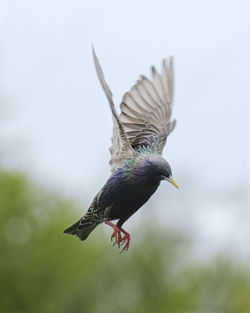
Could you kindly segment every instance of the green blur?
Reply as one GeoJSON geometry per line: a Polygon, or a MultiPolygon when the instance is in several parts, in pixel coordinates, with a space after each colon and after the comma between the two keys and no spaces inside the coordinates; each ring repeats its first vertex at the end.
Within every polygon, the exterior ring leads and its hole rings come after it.
{"type": "Polygon", "coordinates": [[[154,221],[154,227],[144,223],[131,230],[131,248],[127,253],[119,254],[117,248],[112,246],[110,242],[111,229],[102,225],[84,242],[63,233],[64,229],[77,219],[86,208],[80,209],[73,200],[66,199],[60,195],[47,191],[31,182],[25,175],[1,170],[0,178],[0,312],[6,313],[98,313],[123,313],[127,312],[146,313],[218,313],[250,313],[250,268],[240,261],[224,255],[203,261],[192,258],[192,241],[186,234],[182,234],[174,230],[164,229],[154,221]]]}

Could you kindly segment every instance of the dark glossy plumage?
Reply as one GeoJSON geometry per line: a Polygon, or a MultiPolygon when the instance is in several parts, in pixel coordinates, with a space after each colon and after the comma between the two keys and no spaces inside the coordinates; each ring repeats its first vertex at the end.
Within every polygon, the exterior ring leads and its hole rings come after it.
{"type": "Polygon", "coordinates": [[[152,70],[154,80],[151,82],[144,77],[133,87],[129,93],[126,93],[121,104],[121,113],[119,117],[115,109],[110,90],[105,80],[98,60],[93,50],[94,59],[99,79],[109,101],[113,117],[114,126],[111,153],[111,160],[112,174],[106,183],[94,199],[85,215],[77,222],[64,232],[77,236],[82,240],[86,239],[91,231],[99,224],[103,222],[113,227],[114,231],[113,236],[118,245],[125,244],[123,248],[127,250],[129,246],[130,237],[128,233],[121,228],[124,222],[140,208],[151,196],[157,189],[161,180],[167,180],[178,187],[172,178],[172,173],[169,165],[166,160],[161,157],[161,154],[168,135],[175,126],[175,121],[170,122],[173,88],[173,77],[172,62],[170,59],[168,68],[164,60],[163,66],[163,72],[160,76],[153,67],[152,70]],[[116,225],[110,222],[112,220],[118,220],[116,225]],[[124,237],[120,234],[123,233],[124,237]]]}

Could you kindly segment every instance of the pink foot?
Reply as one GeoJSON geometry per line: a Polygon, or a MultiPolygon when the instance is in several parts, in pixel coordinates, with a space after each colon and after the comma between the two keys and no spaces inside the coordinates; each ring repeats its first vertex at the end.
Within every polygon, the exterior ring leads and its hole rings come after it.
{"type": "Polygon", "coordinates": [[[126,250],[127,252],[130,244],[130,237],[129,233],[128,233],[124,230],[122,228],[120,229],[124,234],[124,236],[121,241],[121,244],[125,244],[121,252],[119,253],[121,253],[126,250]]]}
{"type": "Polygon", "coordinates": [[[114,238],[115,240],[114,245],[117,244],[118,244],[119,249],[123,244],[125,244],[120,253],[121,253],[126,250],[127,251],[129,247],[130,243],[130,235],[124,230],[118,226],[114,224],[107,220],[106,219],[105,224],[106,224],[112,227],[114,231],[111,237],[111,242],[114,238]],[[121,231],[124,235],[122,238],[121,231]]]}

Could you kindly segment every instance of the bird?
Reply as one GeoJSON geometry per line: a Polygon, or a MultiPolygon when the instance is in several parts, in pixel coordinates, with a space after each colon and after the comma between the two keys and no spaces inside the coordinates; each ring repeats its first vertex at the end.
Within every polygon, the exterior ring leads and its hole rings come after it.
{"type": "Polygon", "coordinates": [[[76,236],[83,242],[99,224],[104,223],[112,227],[113,231],[111,241],[120,248],[120,252],[127,251],[130,245],[130,234],[122,228],[123,224],[140,208],[144,205],[155,192],[159,186],[161,181],[167,181],[179,188],[172,176],[172,171],[168,162],[161,156],[168,136],[175,128],[176,120],[171,120],[174,81],[173,56],[162,60],[162,73],[158,73],[154,66],[151,67],[152,78],[151,80],[142,75],[132,88],[124,94],[120,106],[120,114],[118,115],[113,99],[112,93],[106,81],[100,63],[92,46],[93,59],[98,78],[106,96],[111,110],[113,123],[113,131],[112,144],[110,148],[111,157],[110,162],[111,174],[107,181],[94,198],[84,216],[63,232],[76,236]],[[111,221],[118,220],[116,224],[111,221]]]}

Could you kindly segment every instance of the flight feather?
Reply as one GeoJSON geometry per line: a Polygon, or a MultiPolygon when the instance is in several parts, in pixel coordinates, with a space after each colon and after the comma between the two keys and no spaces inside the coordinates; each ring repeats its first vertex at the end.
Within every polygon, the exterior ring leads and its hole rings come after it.
{"type": "Polygon", "coordinates": [[[134,150],[143,146],[152,148],[157,153],[161,155],[168,135],[175,128],[175,120],[171,121],[171,117],[173,97],[173,60],[171,56],[168,60],[163,60],[162,67],[162,72],[160,75],[153,66],[151,67],[152,77],[152,82],[143,75],[137,82],[123,97],[121,104],[120,103],[121,113],[118,118],[122,123],[130,143],[134,150]]]}
{"type": "Polygon", "coordinates": [[[113,123],[113,130],[112,145],[110,149],[111,155],[110,166],[111,164],[112,171],[114,170],[122,164],[123,160],[127,159],[133,156],[134,152],[129,141],[123,125],[120,121],[114,105],[112,94],[106,82],[98,59],[93,48],[93,56],[96,69],[99,80],[109,102],[112,113],[113,123]]]}
{"type": "Polygon", "coordinates": [[[135,151],[142,147],[150,148],[155,153],[161,155],[166,142],[167,137],[175,127],[176,121],[171,119],[173,96],[173,58],[164,59],[162,63],[162,71],[160,75],[152,65],[151,69],[152,75],[152,81],[142,75],[130,91],[124,94],[120,107],[121,111],[120,115],[118,116],[113,100],[112,94],[106,82],[99,62],[93,47],[93,56],[95,65],[99,80],[109,102],[112,113],[113,121],[113,131],[112,144],[110,148],[111,156],[110,163],[112,172],[122,165],[123,160],[133,157],[135,151]]]}

